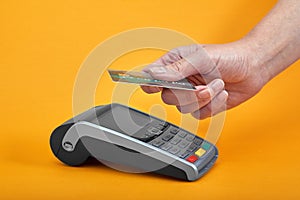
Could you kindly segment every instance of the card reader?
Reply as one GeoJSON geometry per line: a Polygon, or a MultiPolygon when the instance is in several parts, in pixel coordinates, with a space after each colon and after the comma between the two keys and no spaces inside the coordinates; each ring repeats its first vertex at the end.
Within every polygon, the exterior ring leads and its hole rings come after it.
{"type": "Polygon", "coordinates": [[[90,156],[106,163],[110,163],[136,170],[140,172],[152,172],[188,181],[194,181],[198,179],[208,171],[214,164],[218,156],[217,148],[211,143],[173,124],[124,105],[114,103],[107,105],[94,107],[78,115],[62,124],[54,130],[50,138],[50,144],[52,151],[57,158],[64,163],[71,166],[76,166],[84,164],[90,156]]]}

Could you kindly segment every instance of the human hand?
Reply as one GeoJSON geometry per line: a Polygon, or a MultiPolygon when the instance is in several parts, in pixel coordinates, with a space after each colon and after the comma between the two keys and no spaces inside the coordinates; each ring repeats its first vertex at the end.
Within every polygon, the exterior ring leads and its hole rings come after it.
{"type": "Polygon", "coordinates": [[[223,111],[234,107],[242,103],[255,95],[267,83],[270,78],[267,71],[259,65],[258,58],[255,51],[251,50],[249,45],[242,41],[221,45],[195,45],[179,47],[170,51],[148,67],[143,70],[147,72],[154,78],[162,80],[174,81],[186,78],[196,86],[197,90],[193,91],[166,89],[156,87],[142,86],[142,89],[147,93],[152,93],[161,92],[162,100],[167,104],[176,106],[179,111],[183,113],[191,113],[196,119],[204,119],[223,111]]]}

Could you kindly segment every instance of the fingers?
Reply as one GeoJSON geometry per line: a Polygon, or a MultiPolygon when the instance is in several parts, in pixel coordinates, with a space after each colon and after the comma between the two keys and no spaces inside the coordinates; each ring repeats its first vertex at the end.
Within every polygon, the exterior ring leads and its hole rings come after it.
{"type": "MultiPolygon", "coordinates": [[[[185,78],[186,76],[187,78],[188,70],[191,67],[189,63],[184,59],[181,59],[168,65],[162,66],[158,66],[152,65],[151,67],[147,68],[147,71],[153,78],[161,80],[172,81],[177,81],[185,78]]],[[[196,73],[197,72],[193,73],[196,74],[196,73]]]]}
{"type": "Polygon", "coordinates": [[[224,90],[218,94],[210,103],[198,110],[193,112],[192,115],[194,117],[197,119],[204,119],[210,117],[219,113],[226,110],[226,102],[228,98],[228,92],[224,90]]]}
{"type": "Polygon", "coordinates": [[[179,111],[183,113],[192,113],[193,116],[199,119],[203,119],[211,115],[225,110],[224,103],[228,97],[228,93],[224,89],[224,82],[220,79],[221,77],[216,64],[212,60],[204,48],[200,45],[193,45],[185,47],[177,48],[172,50],[144,69],[144,71],[150,74],[153,78],[161,80],[172,81],[177,81],[186,78],[194,85],[196,85],[197,91],[191,91],[164,89],[156,87],[142,86],[142,89],[147,93],[156,93],[162,91],[162,100],[167,104],[176,106],[179,111]]]}
{"type": "Polygon", "coordinates": [[[199,85],[203,85],[206,84],[205,80],[200,76],[202,75],[197,74],[195,75],[190,76],[187,78],[189,82],[195,86],[199,85]]]}
{"type": "Polygon", "coordinates": [[[149,94],[161,92],[163,89],[161,87],[147,86],[141,86],[142,90],[147,93],[149,94]]]}
{"type": "Polygon", "coordinates": [[[224,83],[221,79],[217,79],[205,86],[204,85],[196,86],[197,90],[197,91],[175,90],[166,90],[164,89],[162,93],[162,99],[166,104],[178,106],[176,107],[181,111],[185,113],[192,112],[199,109],[205,105],[213,98],[224,89],[224,83]]]}
{"type": "Polygon", "coordinates": [[[161,67],[166,66],[178,61],[187,56],[195,52],[200,48],[202,48],[200,45],[196,44],[193,45],[183,46],[176,48],[172,49],[157,60],[143,69],[143,71],[148,72],[150,72],[150,69],[154,67],[161,67]]]}
{"type": "Polygon", "coordinates": [[[153,77],[157,79],[171,81],[177,81],[192,75],[197,74],[203,75],[205,79],[205,77],[215,77],[213,78],[220,77],[216,69],[216,65],[210,58],[204,49],[198,45],[198,49],[190,54],[185,56],[178,60],[173,61],[172,63],[166,62],[164,63],[170,63],[166,65],[161,64],[165,62],[160,61],[159,63],[151,65],[144,70],[148,73],[153,77]]]}
{"type": "Polygon", "coordinates": [[[224,89],[225,86],[223,81],[221,79],[217,79],[206,85],[196,86],[197,91],[174,90],[167,89],[163,89],[159,87],[145,86],[140,87],[147,93],[156,93],[162,91],[162,100],[167,104],[171,105],[175,105],[180,112],[185,114],[190,112],[194,118],[200,119],[204,119],[214,115],[225,110],[226,110],[226,102],[228,97],[228,93],[224,89]]]}

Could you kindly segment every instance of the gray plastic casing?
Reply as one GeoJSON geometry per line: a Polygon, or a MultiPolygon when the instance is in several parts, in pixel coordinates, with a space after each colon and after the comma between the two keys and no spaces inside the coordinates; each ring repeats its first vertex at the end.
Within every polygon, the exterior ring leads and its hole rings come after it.
{"type": "MultiPolygon", "coordinates": [[[[170,167],[181,171],[185,174],[188,181],[194,181],[198,179],[212,167],[218,156],[218,151],[214,145],[201,157],[194,163],[188,162],[188,161],[152,145],[125,134],[103,127],[91,122],[92,119],[101,116],[102,111],[113,104],[104,106],[99,106],[91,109],[67,121],[62,125],[73,123],[73,124],[67,131],[62,139],[61,144],[64,150],[70,152],[74,151],[79,140],[80,140],[91,156],[96,158],[107,165],[111,165],[112,167],[123,171],[138,172],[155,172],[166,167],[170,167]],[[116,168],[116,163],[119,167],[116,168]]],[[[177,177],[171,171],[163,174],[177,177]]],[[[116,106],[120,106],[127,107],[119,104],[114,104],[116,106]]],[[[130,108],[135,111],[141,113],[140,111],[130,108]]]]}

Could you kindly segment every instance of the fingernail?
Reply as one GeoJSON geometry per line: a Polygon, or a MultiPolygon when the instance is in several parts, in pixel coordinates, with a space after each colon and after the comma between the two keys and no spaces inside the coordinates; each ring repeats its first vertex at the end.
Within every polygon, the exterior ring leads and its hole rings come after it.
{"type": "Polygon", "coordinates": [[[213,91],[219,91],[223,89],[225,85],[223,81],[224,80],[218,79],[213,82],[211,87],[215,90],[213,91]]]}
{"type": "Polygon", "coordinates": [[[223,90],[217,97],[218,101],[222,101],[223,103],[224,99],[226,101],[228,97],[228,92],[225,90],[223,90]]]}
{"type": "Polygon", "coordinates": [[[167,71],[165,67],[152,67],[154,68],[150,68],[150,70],[152,73],[159,74],[166,73],[167,71]]]}

